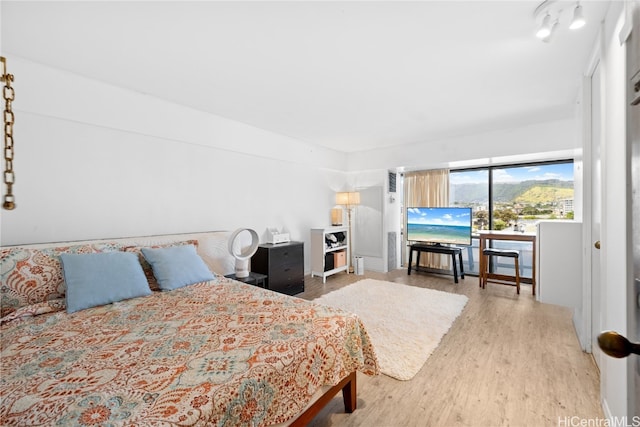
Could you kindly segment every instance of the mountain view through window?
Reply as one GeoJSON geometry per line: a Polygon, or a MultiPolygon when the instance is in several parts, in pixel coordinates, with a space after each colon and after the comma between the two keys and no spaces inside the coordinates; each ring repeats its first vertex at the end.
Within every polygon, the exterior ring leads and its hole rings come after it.
{"type": "Polygon", "coordinates": [[[510,227],[522,231],[534,232],[536,223],[540,220],[573,219],[574,183],[573,162],[559,162],[520,166],[496,167],[450,172],[450,206],[472,207],[473,211],[473,230],[493,229],[500,230],[510,227]]]}
{"type": "MultiPolygon", "coordinates": [[[[474,233],[480,230],[515,230],[519,232],[536,233],[536,223],[542,220],[573,219],[574,185],[573,161],[482,168],[450,172],[450,207],[471,207],[473,214],[472,228],[474,233]]],[[[531,242],[493,241],[492,247],[507,249],[516,249],[520,251],[520,277],[531,277],[533,270],[533,248],[531,242]]],[[[471,245],[462,256],[467,264],[465,271],[478,274],[478,239],[474,237],[471,245]]],[[[491,271],[506,274],[513,274],[513,263],[492,263],[490,267],[491,271]]]]}

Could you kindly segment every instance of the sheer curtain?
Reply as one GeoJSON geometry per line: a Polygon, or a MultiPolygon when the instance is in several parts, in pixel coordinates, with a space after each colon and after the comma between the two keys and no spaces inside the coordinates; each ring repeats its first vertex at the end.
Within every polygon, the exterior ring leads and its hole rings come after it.
{"type": "MultiPolygon", "coordinates": [[[[404,173],[404,208],[411,207],[449,207],[449,169],[439,169],[404,173]]],[[[420,266],[437,269],[450,269],[450,257],[445,255],[428,253],[422,253],[420,259],[420,266]]],[[[404,230],[407,230],[406,215],[404,216],[404,230]]],[[[405,234],[405,248],[406,246],[406,231],[405,234]]]]}

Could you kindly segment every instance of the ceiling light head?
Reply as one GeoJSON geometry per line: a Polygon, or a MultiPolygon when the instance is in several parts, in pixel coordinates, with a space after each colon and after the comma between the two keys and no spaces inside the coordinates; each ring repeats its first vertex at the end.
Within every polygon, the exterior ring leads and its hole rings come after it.
{"type": "Polygon", "coordinates": [[[544,18],[541,25],[536,33],[536,37],[543,39],[550,36],[552,29],[551,16],[547,13],[544,18]]]}
{"type": "Polygon", "coordinates": [[[542,38],[542,40],[543,42],[548,43],[550,42],[555,32],[555,30],[558,24],[558,20],[556,19],[551,25],[550,27],[549,34],[546,36],[542,38]]]}
{"type": "Polygon", "coordinates": [[[584,26],[586,23],[583,12],[583,8],[578,1],[574,10],[573,18],[569,27],[570,29],[575,30],[573,29],[578,29],[584,26]]]}

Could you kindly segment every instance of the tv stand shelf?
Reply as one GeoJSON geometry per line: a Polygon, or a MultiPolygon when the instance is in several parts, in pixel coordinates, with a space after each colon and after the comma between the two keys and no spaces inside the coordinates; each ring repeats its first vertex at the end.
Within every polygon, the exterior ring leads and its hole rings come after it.
{"type": "Polygon", "coordinates": [[[458,284],[458,272],[456,259],[456,255],[458,255],[460,267],[460,277],[464,280],[464,271],[462,257],[462,248],[451,246],[446,246],[435,244],[427,244],[422,243],[418,244],[414,244],[410,245],[410,249],[408,267],[408,275],[411,275],[413,256],[413,252],[416,251],[417,255],[415,270],[420,272],[419,267],[420,253],[423,252],[451,255],[453,268],[454,282],[458,284]]]}

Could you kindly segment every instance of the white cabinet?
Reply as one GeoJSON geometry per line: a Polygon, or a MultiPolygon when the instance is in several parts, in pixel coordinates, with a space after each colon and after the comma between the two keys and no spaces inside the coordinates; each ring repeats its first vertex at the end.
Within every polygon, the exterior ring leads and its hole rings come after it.
{"type": "Polygon", "coordinates": [[[323,283],[326,283],[326,277],[336,273],[344,271],[349,272],[350,260],[351,257],[349,243],[348,227],[340,226],[335,227],[317,228],[311,229],[311,276],[323,277],[323,283]],[[337,241],[333,242],[331,236],[335,236],[337,241]]]}
{"type": "Polygon", "coordinates": [[[537,264],[538,298],[540,302],[560,305],[574,309],[579,309],[582,305],[582,223],[575,221],[540,221],[537,226],[537,264]]]}

